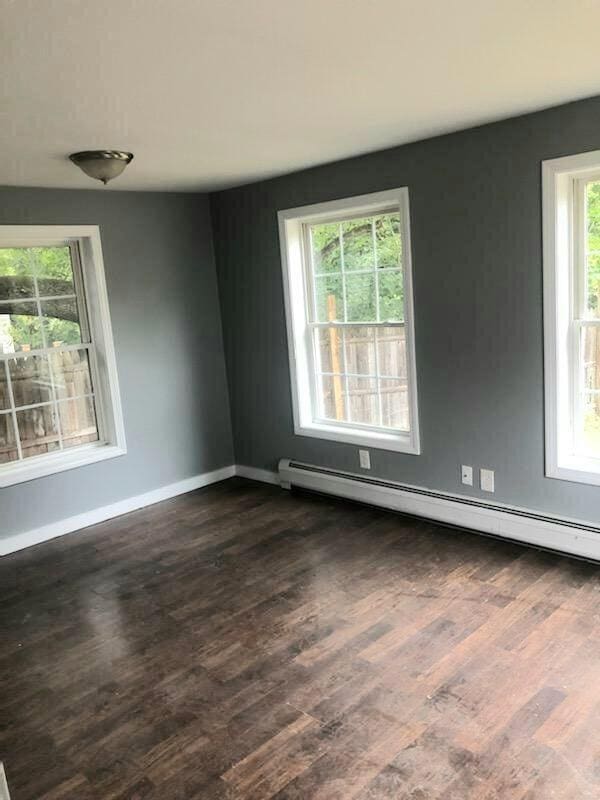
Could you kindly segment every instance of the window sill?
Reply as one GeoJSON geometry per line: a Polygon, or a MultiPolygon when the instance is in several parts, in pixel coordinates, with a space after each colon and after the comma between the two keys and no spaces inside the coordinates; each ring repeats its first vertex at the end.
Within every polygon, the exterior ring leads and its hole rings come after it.
{"type": "Polygon", "coordinates": [[[35,457],[22,461],[5,464],[0,467],[0,489],[21,483],[101,461],[121,456],[126,454],[126,448],[115,445],[101,444],[93,444],[88,446],[82,446],[70,452],[63,452],[59,454],[51,454],[35,457]]]}
{"type": "Polygon", "coordinates": [[[561,458],[560,464],[549,465],[546,471],[546,476],[550,478],[563,480],[600,486],[600,458],[596,458],[583,456],[569,456],[561,458]]]}
{"type": "Polygon", "coordinates": [[[420,445],[410,433],[389,433],[378,431],[370,431],[363,429],[324,424],[315,422],[309,425],[295,426],[294,431],[296,435],[305,436],[363,446],[376,449],[399,452],[416,455],[420,454],[420,445]]]}

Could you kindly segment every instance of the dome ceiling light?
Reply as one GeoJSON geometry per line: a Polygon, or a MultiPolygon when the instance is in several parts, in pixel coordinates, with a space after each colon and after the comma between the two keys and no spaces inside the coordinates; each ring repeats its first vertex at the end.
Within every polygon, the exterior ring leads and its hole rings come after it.
{"type": "Polygon", "coordinates": [[[119,176],[134,157],[132,153],[128,152],[113,150],[93,150],[91,151],[84,151],[71,154],[68,158],[76,165],[87,175],[92,178],[99,180],[105,185],[111,180],[119,176]]]}

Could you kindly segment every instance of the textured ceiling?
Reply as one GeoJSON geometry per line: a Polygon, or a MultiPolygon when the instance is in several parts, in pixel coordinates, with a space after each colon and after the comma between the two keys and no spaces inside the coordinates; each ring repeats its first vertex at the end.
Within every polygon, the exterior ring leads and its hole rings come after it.
{"type": "Polygon", "coordinates": [[[0,0],[0,184],[101,189],[65,159],[72,150],[107,148],[134,150],[136,160],[110,188],[145,190],[208,190],[229,186],[600,93],[600,2],[581,0],[455,0],[451,2],[413,0],[101,0],[0,0]]]}

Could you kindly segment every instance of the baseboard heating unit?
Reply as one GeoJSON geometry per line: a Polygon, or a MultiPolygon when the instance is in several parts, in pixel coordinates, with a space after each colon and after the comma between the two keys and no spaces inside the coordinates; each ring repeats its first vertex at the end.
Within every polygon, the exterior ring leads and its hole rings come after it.
{"type": "Polygon", "coordinates": [[[475,498],[436,491],[388,480],[306,464],[283,458],[279,463],[279,475],[282,488],[296,487],[345,498],[466,529],[576,556],[600,562],[600,527],[579,520],[545,515],[534,511],[502,504],[491,503],[475,498]]]}

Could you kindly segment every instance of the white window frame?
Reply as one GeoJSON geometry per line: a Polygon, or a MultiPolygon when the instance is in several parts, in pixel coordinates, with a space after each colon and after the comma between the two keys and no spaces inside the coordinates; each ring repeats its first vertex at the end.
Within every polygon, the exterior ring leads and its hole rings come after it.
{"type": "MultiPolygon", "coordinates": [[[[90,357],[99,438],[96,442],[0,465],[0,488],[127,454],[126,444],[104,268],[99,226],[37,226],[21,225],[16,226],[0,226],[0,248],[47,246],[69,246],[79,258],[91,342],[90,357]]],[[[5,367],[0,359],[0,368],[5,367]]]]}
{"type": "Polygon", "coordinates": [[[600,320],[584,319],[585,297],[585,280],[581,248],[584,238],[584,231],[580,226],[584,220],[581,196],[583,182],[600,178],[600,150],[542,162],[544,277],[544,333],[546,473],[548,477],[596,485],[600,485],[600,458],[580,453],[576,445],[577,437],[580,373],[580,348],[582,324],[600,324],[600,320]]]}
{"type": "MultiPolygon", "coordinates": [[[[421,453],[419,429],[414,331],[414,318],[409,204],[408,187],[279,211],[278,216],[293,408],[294,434],[416,455],[421,453]],[[355,216],[370,216],[396,209],[401,213],[402,259],[404,294],[404,323],[406,347],[409,431],[396,431],[358,424],[319,421],[314,414],[316,391],[308,301],[308,255],[303,231],[307,225],[325,221],[343,220],[355,216]]],[[[383,326],[387,323],[372,323],[371,327],[383,326]]]]}

